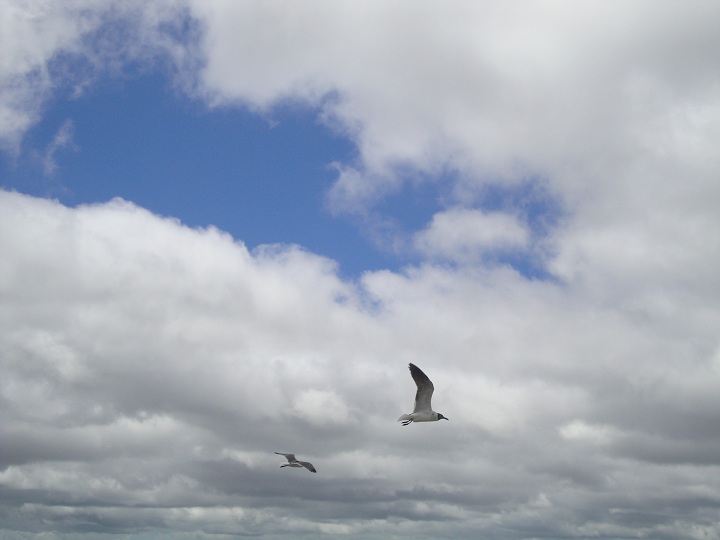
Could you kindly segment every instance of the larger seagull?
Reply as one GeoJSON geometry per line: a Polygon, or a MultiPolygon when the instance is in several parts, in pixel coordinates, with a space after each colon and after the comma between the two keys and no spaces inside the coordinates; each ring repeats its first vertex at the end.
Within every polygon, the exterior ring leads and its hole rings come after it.
{"type": "Polygon", "coordinates": [[[290,453],[283,453],[275,452],[276,454],[285,456],[288,462],[281,465],[281,467],[289,467],[298,468],[303,467],[314,473],[317,472],[314,466],[310,463],[305,461],[301,461],[297,460],[294,454],[290,453]]]}
{"type": "Polygon", "coordinates": [[[433,384],[423,371],[410,362],[409,369],[412,377],[416,384],[417,388],[413,413],[402,415],[398,420],[405,426],[413,422],[424,422],[437,421],[441,419],[450,420],[441,414],[432,410],[431,400],[434,389],[433,384]]]}

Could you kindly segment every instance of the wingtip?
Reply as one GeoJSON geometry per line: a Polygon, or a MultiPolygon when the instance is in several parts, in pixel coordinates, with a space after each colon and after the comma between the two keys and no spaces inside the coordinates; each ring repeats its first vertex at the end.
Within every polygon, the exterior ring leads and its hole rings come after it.
{"type": "Polygon", "coordinates": [[[411,374],[423,374],[424,376],[424,373],[419,367],[412,363],[409,363],[408,367],[411,374]]]}

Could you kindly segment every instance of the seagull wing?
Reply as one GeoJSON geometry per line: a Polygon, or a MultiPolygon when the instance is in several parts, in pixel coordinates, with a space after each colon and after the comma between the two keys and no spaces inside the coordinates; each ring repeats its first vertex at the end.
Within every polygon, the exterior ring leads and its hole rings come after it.
{"type": "Polygon", "coordinates": [[[414,411],[412,412],[427,411],[432,410],[431,404],[431,400],[434,389],[433,383],[431,381],[418,367],[411,363],[410,362],[409,367],[412,377],[416,384],[417,388],[415,400],[414,411]]]}
{"type": "Polygon", "coordinates": [[[295,462],[297,461],[295,455],[291,453],[286,453],[274,452],[279,455],[283,455],[290,463],[295,462]]]}
{"type": "Polygon", "coordinates": [[[298,463],[310,471],[314,473],[316,473],[317,472],[313,465],[311,463],[303,461],[299,461],[298,463]]]}

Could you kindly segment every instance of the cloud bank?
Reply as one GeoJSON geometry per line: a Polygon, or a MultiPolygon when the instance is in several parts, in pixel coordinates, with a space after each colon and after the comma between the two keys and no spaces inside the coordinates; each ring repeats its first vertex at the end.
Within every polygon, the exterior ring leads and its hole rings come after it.
{"type": "Polygon", "coordinates": [[[473,538],[720,538],[719,436],[720,214],[718,5],[711,3],[634,3],[620,9],[612,3],[345,3],[119,2],[49,2],[33,4],[12,1],[0,8],[2,50],[0,120],[2,147],[14,152],[49,99],[81,88],[132,62],[160,63],[180,90],[213,106],[246,106],[261,113],[289,100],[313,107],[329,128],[345,133],[358,145],[357,161],[338,165],[338,178],[327,198],[331,210],[374,218],[378,203],[414,181],[435,185],[442,208],[411,240],[422,261],[401,271],[368,272],[354,282],[339,278],[335,262],[296,246],[267,246],[253,251],[215,228],[194,230],[121,200],[75,208],[10,192],[0,191],[0,445],[0,528],[6,538],[117,534],[138,538],[236,535],[473,538]],[[421,366],[436,383],[435,405],[451,422],[402,428],[394,420],[411,405],[414,388],[406,367],[409,360],[421,366]],[[294,452],[316,464],[317,476],[279,469],[273,451],[294,452]],[[543,268],[543,280],[524,272],[523,256],[543,268]]]}

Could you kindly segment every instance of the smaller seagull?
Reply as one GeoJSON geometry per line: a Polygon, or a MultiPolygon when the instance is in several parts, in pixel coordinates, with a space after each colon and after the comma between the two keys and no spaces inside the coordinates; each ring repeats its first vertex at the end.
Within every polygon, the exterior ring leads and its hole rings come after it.
{"type": "Polygon", "coordinates": [[[416,384],[417,388],[413,413],[403,415],[398,419],[404,427],[413,422],[424,422],[437,421],[441,419],[450,420],[443,415],[432,410],[431,400],[434,389],[433,384],[423,371],[410,362],[409,367],[412,377],[416,384]]]}
{"type": "Polygon", "coordinates": [[[288,462],[281,465],[281,467],[290,467],[299,468],[304,467],[313,473],[317,472],[313,465],[309,462],[297,460],[294,454],[290,453],[285,453],[275,452],[275,454],[282,455],[286,458],[288,462]]]}

